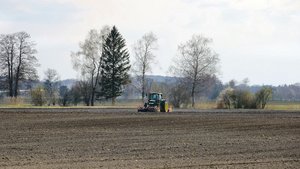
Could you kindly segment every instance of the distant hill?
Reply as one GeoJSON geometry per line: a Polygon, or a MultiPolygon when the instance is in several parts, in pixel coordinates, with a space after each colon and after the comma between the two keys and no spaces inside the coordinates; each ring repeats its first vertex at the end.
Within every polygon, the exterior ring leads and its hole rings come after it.
{"type": "MultiPolygon", "coordinates": [[[[176,82],[176,77],[165,76],[157,75],[146,75],[146,78],[149,79],[153,80],[154,82],[161,83],[168,83],[168,84],[176,82]]],[[[66,80],[61,80],[60,82],[61,86],[68,86],[66,87],[70,88],[75,84],[77,80],[75,79],[64,79],[66,80]]]]}
{"type": "Polygon", "coordinates": [[[70,89],[76,82],[78,80],[74,79],[64,79],[66,80],[61,80],[60,83],[61,86],[66,86],[70,89]]]}
{"type": "Polygon", "coordinates": [[[161,83],[166,83],[170,84],[171,83],[175,83],[177,79],[177,77],[164,76],[158,75],[146,75],[147,80],[148,79],[152,79],[154,82],[161,83]]]}

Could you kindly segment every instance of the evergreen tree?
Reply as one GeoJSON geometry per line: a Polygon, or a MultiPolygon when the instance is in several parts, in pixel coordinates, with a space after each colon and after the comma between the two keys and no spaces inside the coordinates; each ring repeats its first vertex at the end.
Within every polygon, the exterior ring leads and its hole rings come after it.
{"type": "Polygon", "coordinates": [[[129,54],[127,49],[124,47],[126,46],[125,41],[120,34],[115,26],[114,26],[111,31],[107,37],[103,46],[102,61],[102,69],[101,76],[102,74],[101,87],[101,91],[100,95],[108,99],[112,99],[112,105],[116,104],[115,103],[115,99],[122,94],[122,90],[123,86],[129,83],[129,76],[128,72],[130,68],[129,54]]]}

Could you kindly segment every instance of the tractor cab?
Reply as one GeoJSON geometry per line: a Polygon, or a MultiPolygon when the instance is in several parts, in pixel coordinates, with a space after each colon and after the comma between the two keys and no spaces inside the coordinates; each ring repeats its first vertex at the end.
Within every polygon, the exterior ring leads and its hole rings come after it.
{"type": "Polygon", "coordinates": [[[148,96],[148,105],[151,106],[157,106],[159,105],[161,100],[162,100],[162,93],[156,93],[152,92],[154,93],[149,93],[148,96]]]}

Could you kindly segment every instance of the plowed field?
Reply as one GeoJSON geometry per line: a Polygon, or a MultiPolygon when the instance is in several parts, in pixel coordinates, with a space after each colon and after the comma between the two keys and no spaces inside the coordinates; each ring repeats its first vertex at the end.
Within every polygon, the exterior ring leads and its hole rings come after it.
{"type": "Polygon", "coordinates": [[[0,168],[135,168],[300,168],[300,112],[258,111],[247,110],[239,111],[221,111],[217,110],[201,111],[178,110],[172,113],[139,113],[129,109],[0,109],[0,168]]]}

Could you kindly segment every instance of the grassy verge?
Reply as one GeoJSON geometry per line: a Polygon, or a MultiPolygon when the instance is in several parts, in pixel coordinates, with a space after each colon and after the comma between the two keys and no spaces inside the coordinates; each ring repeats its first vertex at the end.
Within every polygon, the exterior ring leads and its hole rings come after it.
{"type": "Polygon", "coordinates": [[[195,104],[195,108],[198,109],[216,109],[216,102],[214,101],[211,101],[207,102],[200,102],[195,104]]]}
{"type": "MultiPolygon", "coordinates": [[[[96,105],[92,107],[93,106],[86,106],[82,104],[81,104],[77,106],[65,106],[65,107],[57,105],[55,106],[34,106],[30,104],[20,101],[16,101],[18,102],[3,102],[0,104],[0,108],[131,108],[135,109],[140,106],[143,105],[140,101],[133,101],[127,102],[125,101],[117,102],[115,106],[112,106],[110,102],[108,102],[96,103],[96,105]]],[[[265,109],[270,110],[300,110],[300,102],[271,102],[267,104],[265,109]]],[[[195,104],[195,108],[198,109],[216,109],[216,104],[213,100],[208,102],[200,102],[195,104]]]]}
{"type": "Polygon", "coordinates": [[[270,102],[270,103],[266,105],[266,109],[271,110],[300,110],[300,102],[270,102]]]}
{"type": "MultiPolygon", "coordinates": [[[[300,102],[271,102],[266,105],[265,109],[270,110],[300,110],[300,102]]],[[[195,108],[198,109],[216,109],[216,103],[213,101],[209,101],[211,102],[206,102],[196,103],[195,108]]]]}
{"type": "Polygon", "coordinates": [[[121,101],[123,102],[117,102],[113,107],[110,102],[108,102],[96,103],[95,106],[85,106],[84,104],[80,104],[76,106],[72,105],[64,106],[57,105],[53,106],[46,106],[48,105],[40,106],[35,106],[31,104],[22,102],[5,102],[0,104],[0,108],[45,108],[45,109],[49,108],[53,109],[54,108],[133,108],[135,109],[143,104],[139,103],[141,102],[127,102],[121,101]]]}

